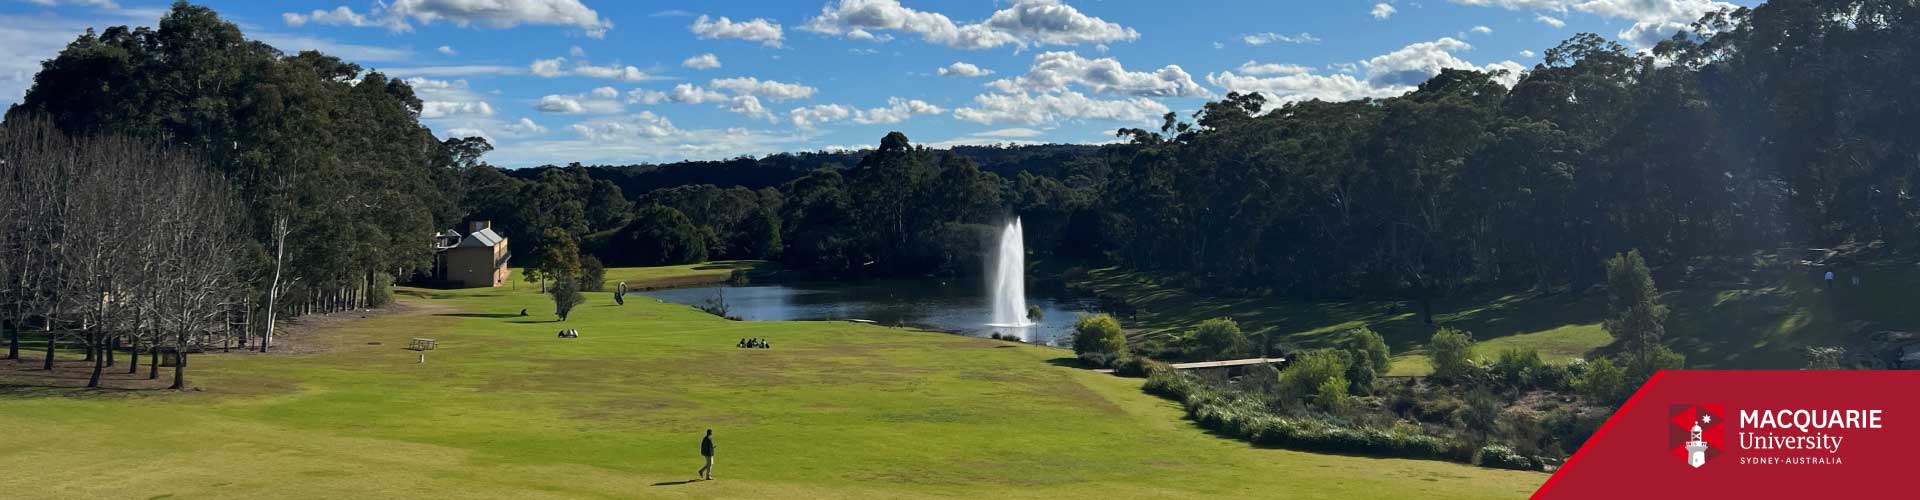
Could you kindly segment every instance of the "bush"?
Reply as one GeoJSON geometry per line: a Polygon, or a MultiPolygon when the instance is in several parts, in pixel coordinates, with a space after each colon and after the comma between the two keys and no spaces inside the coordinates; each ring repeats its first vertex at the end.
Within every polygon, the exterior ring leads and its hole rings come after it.
{"type": "Polygon", "coordinates": [[[1119,324],[1112,316],[1105,314],[1097,314],[1080,318],[1075,324],[1072,341],[1075,354],[1102,353],[1112,356],[1124,356],[1126,352],[1126,341],[1124,333],[1119,324]]]}
{"type": "Polygon", "coordinates": [[[1078,354],[1077,357],[1083,365],[1092,368],[1108,368],[1121,358],[1111,353],[1099,352],[1087,352],[1078,354]]]}
{"type": "Polygon", "coordinates": [[[1198,383],[1189,376],[1174,370],[1167,370],[1149,374],[1142,389],[1147,393],[1184,403],[1190,394],[1194,393],[1198,383]]]}
{"type": "Polygon", "coordinates": [[[1662,345],[1657,344],[1644,347],[1624,356],[1623,363],[1631,381],[1644,382],[1659,370],[1675,370],[1684,368],[1685,356],[1676,352],[1662,345]]]}
{"type": "Polygon", "coordinates": [[[1540,358],[1537,351],[1533,349],[1510,348],[1501,351],[1491,367],[1490,374],[1496,382],[1506,387],[1522,390],[1532,386],[1533,376],[1544,368],[1545,364],[1540,358]]]}
{"type": "Polygon", "coordinates": [[[1279,395],[1288,402],[1302,401],[1321,392],[1325,388],[1329,387],[1329,382],[1336,382],[1341,387],[1340,396],[1344,397],[1347,383],[1345,376],[1349,362],[1347,353],[1343,351],[1329,350],[1324,349],[1309,352],[1292,361],[1279,375],[1279,395]]]}
{"type": "Polygon", "coordinates": [[[1604,358],[1587,364],[1584,374],[1573,382],[1573,388],[1578,395],[1594,403],[1611,406],[1623,402],[1630,394],[1631,389],[1628,385],[1625,372],[1610,360],[1604,358]]]}
{"type": "Polygon", "coordinates": [[[1538,470],[1537,466],[1527,457],[1506,446],[1498,445],[1490,445],[1481,448],[1476,452],[1472,462],[1476,465],[1491,468],[1517,470],[1538,470]]]}
{"type": "Polygon", "coordinates": [[[1574,367],[1567,365],[1543,364],[1529,371],[1526,377],[1530,385],[1535,388],[1556,391],[1566,391],[1575,378],[1574,367]]]}
{"type": "Polygon", "coordinates": [[[1456,384],[1471,381],[1474,368],[1471,359],[1473,341],[1469,333],[1451,328],[1442,327],[1431,337],[1427,346],[1434,370],[1433,377],[1439,380],[1456,384]]]}
{"type": "Polygon", "coordinates": [[[1349,330],[1345,341],[1347,350],[1352,353],[1357,364],[1369,365],[1377,373],[1385,373],[1391,369],[1391,353],[1383,337],[1363,325],[1349,330]]]}
{"type": "Polygon", "coordinates": [[[1115,374],[1120,376],[1137,378],[1148,377],[1159,371],[1173,371],[1172,367],[1165,363],[1142,356],[1133,356],[1120,361],[1115,367],[1115,374]]]}
{"type": "Polygon", "coordinates": [[[580,289],[584,291],[597,292],[603,290],[605,279],[605,268],[602,262],[596,257],[589,255],[581,259],[580,289]]]}
{"type": "Polygon", "coordinates": [[[1500,413],[1504,406],[1503,402],[1490,391],[1484,388],[1477,388],[1467,393],[1464,399],[1464,405],[1457,411],[1455,419],[1462,427],[1483,436],[1491,434],[1495,431],[1500,413]]]}
{"type": "Polygon", "coordinates": [[[1581,411],[1574,409],[1559,409],[1546,414],[1540,423],[1547,433],[1558,445],[1564,453],[1570,454],[1580,448],[1604,423],[1608,416],[1607,412],[1581,411]]]}
{"type": "Polygon", "coordinates": [[[1247,338],[1233,319],[1221,317],[1204,321],[1198,328],[1186,337],[1186,350],[1188,354],[1212,359],[1232,359],[1240,357],[1248,351],[1249,343],[1247,338]]]}
{"type": "Polygon", "coordinates": [[[578,291],[578,286],[573,279],[560,279],[555,282],[549,291],[553,298],[556,309],[555,315],[562,321],[567,320],[570,311],[577,305],[585,301],[585,297],[578,291]]]}
{"type": "Polygon", "coordinates": [[[1313,398],[1313,402],[1321,408],[1331,412],[1342,412],[1346,407],[1348,392],[1348,383],[1343,376],[1326,379],[1318,388],[1313,398]]]}

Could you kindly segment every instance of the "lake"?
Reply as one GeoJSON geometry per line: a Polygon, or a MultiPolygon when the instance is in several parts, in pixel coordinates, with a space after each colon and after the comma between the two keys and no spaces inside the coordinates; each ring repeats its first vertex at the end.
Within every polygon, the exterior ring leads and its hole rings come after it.
{"type": "Polygon", "coordinates": [[[1095,313],[1095,301],[1090,297],[1069,297],[1030,288],[1027,292],[1028,303],[1042,308],[1043,318],[1032,327],[1010,328],[988,326],[992,313],[984,284],[976,280],[926,280],[879,280],[850,283],[834,282],[813,282],[734,286],[716,286],[681,288],[638,292],[664,301],[698,306],[717,296],[727,305],[730,315],[749,321],[815,320],[869,320],[887,326],[902,325],[982,337],[995,333],[1019,335],[1025,341],[1065,347],[1070,341],[1072,324],[1082,315],[1095,313]]]}

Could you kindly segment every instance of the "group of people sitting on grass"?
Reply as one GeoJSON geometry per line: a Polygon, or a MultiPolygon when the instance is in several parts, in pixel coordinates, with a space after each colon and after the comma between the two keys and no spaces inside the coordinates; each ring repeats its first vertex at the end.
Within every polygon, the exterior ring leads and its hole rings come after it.
{"type": "Polygon", "coordinates": [[[766,340],[757,338],[749,338],[747,339],[742,339],[738,342],[737,347],[742,348],[770,349],[770,345],[766,340]]]}
{"type": "Polygon", "coordinates": [[[561,338],[579,338],[579,332],[574,329],[564,329],[559,332],[558,337],[561,338]]]}

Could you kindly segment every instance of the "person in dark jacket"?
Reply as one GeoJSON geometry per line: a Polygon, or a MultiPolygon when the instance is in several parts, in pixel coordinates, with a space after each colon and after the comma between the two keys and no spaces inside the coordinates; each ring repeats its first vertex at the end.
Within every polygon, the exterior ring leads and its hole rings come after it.
{"type": "Polygon", "coordinates": [[[701,453],[705,460],[705,465],[698,472],[701,479],[708,480],[712,479],[711,472],[713,467],[715,451],[716,447],[713,442],[712,437],[712,430],[708,428],[706,435],[701,444],[701,453]]]}

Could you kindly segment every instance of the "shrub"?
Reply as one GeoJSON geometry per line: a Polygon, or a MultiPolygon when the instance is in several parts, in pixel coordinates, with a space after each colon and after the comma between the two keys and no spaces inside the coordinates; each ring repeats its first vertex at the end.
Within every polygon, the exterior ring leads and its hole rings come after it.
{"type": "Polygon", "coordinates": [[[1503,402],[1490,391],[1485,388],[1477,388],[1468,392],[1464,400],[1465,404],[1456,412],[1456,419],[1461,426],[1468,430],[1484,436],[1492,433],[1496,428],[1500,412],[1504,406],[1503,402]]]}
{"type": "Polygon", "coordinates": [[[1346,408],[1348,383],[1343,376],[1337,376],[1326,380],[1319,386],[1313,398],[1313,402],[1319,407],[1332,412],[1340,412],[1346,408]]]}
{"type": "Polygon", "coordinates": [[[1608,295],[1608,315],[1603,322],[1603,328],[1623,344],[1635,350],[1649,346],[1658,345],[1665,332],[1663,324],[1670,311],[1658,301],[1658,292],[1648,267],[1636,248],[1624,254],[1617,254],[1604,262],[1608,295]]]}
{"type": "Polygon", "coordinates": [[[1185,402],[1198,384],[1190,376],[1173,370],[1167,370],[1149,374],[1143,387],[1144,391],[1150,394],[1177,401],[1185,402]]]}
{"type": "Polygon", "coordinates": [[[1345,341],[1346,349],[1353,353],[1356,363],[1370,365],[1376,373],[1386,373],[1391,367],[1391,353],[1383,337],[1365,326],[1359,326],[1348,331],[1345,341]]]}
{"type": "Polygon", "coordinates": [[[1517,470],[1537,470],[1537,466],[1527,457],[1506,446],[1500,445],[1490,445],[1481,448],[1476,452],[1472,462],[1476,465],[1491,468],[1517,470]]]}
{"type": "Polygon", "coordinates": [[[556,309],[555,315],[562,321],[567,320],[570,311],[577,305],[585,301],[585,297],[578,291],[578,286],[573,279],[560,279],[555,282],[549,291],[553,298],[556,309]]]}
{"type": "Polygon", "coordinates": [[[1336,381],[1342,388],[1340,396],[1344,396],[1346,383],[1345,374],[1349,362],[1347,352],[1326,349],[1309,352],[1292,361],[1280,374],[1279,390],[1281,397],[1290,402],[1303,400],[1317,394],[1332,381],[1336,381]]]}
{"type": "Polygon", "coordinates": [[[1644,347],[1624,356],[1623,361],[1630,379],[1635,382],[1643,382],[1659,370],[1675,370],[1684,368],[1685,360],[1684,356],[1662,345],[1655,344],[1644,347]]]}
{"type": "Polygon", "coordinates": [[[1569,454],[1577,450],[1603,425],[1608,416],[1607,412],[1582,411],[1575,409],[1559,409],[1546,414],[1540,423],[1546,432],[1559,446],[1562,452],[1569,454]]]}
{"type": "Polygon", "coordinates": [[[1543,364],[1530,371],[1527,375],[1528,383],[1533,387],[1541,389],[1556,391],[1566,391],[1575,377],[1572,366],[1567,365],[1543,364]]]}
{"type": "Polygon", "coordinates": [[[1084,366],[1091,368],[1107,368],[1113,366],[1119,359],[1115,354],[1102,352],[1088,352],[1081,353],[1076,356],[1084,366]]]}
{"type": "Polygon", "coordinates": [[[1439,380],[1454,383],[1470,381],[1473,370],[1471,359],[1473,341],[1469,333],[1451,328],[1442,327],[1432,335],[1427,346],[1434,369],[1433,377],[1439,380]]]}
{"type": "Polygon", "coordinates": [[[1198,328],[1186,337],[1187,354],[1216,359],[1231,359],[1239,357],[1248,351],[1249,343],[1247,338],[1233,319],[1223,317],[1203,321],[1198,328]]]}
{"type": "Polygon", "coordinates": [[[1627,384],[1625,371],[1614,364],[1611,360],[1603,358],[1588,364],[1583,375],[1572,383],[1576,393],[1592,402],[1603,405],[1615,405],[1625,400],[1630,394],[1631,389],[1627,384]]]}
{"type": "Polygon", "coordinates": [[[581,258],[580,290],[585,291],[597,292],[603,290],[605,279],[605,268],[602,262],[596,257],[589,255],[581,258]]]}
{"type": "Polygon", "coordinates": [[[1806,356],[1807,362],[1804,370],[1838,370],[1843,369],[1842,361],[1845,357],[1846,351],[1844,347],[1830,346],[1828,347],[1810,347],[1806,349],[1806,356]]]}
{"type": "Polygon", "coordinates": [[[1510,348],[1501,351],[1492,365],[1490,372],[1494,380],[1503,386],[1518,389],[1525,389],[1532,385],[1532,377],[1546,365],[1539,357],[1537,350],[1532,349],[1510,348]]]}
{"type": "Polygon", "coordinates": [[[1072,341],[1075,354],[1096,353],[1103,353],[1113,356],[1123,356],[1126,352],[1126,341],[1124,333],[1119,324],[1112,316],[1105,314],[1097,314],[1080,318],[1075,324],[1072,341]]]}
{"type": "Polygon", "coordinates": [[[1119,362],[1115,367],[1115,374],[1124,377],[1149,377],[1153,374],[1160,371],[1173,371],[1172,367],[1165,363],[1142,356],[1133,356],[1119,362]]]}

